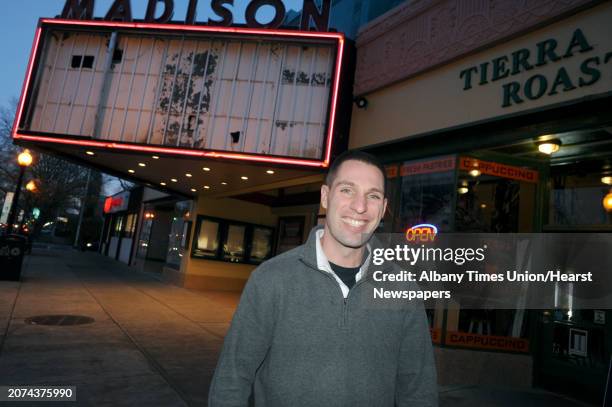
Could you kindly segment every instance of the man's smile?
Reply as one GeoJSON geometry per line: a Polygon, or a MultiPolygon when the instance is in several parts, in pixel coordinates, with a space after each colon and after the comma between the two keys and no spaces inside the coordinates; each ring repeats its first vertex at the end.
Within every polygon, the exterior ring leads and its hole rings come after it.
{"type": "Polygon", "coordinates": [[[347,224],[354,227],[360,227],[364,226],[367,222],[367,220],[357,219],[352,218],[348,217],[344,217],[340,219],[347,224]]]}

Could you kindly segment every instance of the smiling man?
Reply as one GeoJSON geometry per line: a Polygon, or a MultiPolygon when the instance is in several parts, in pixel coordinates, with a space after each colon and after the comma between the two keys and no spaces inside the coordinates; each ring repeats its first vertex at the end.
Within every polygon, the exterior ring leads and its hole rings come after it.
{"type": "Polygon", "coordinates": [[[436,373],[426,316],[421,303],[409,302],[397,307],[376,307],[372,297],[373,284],[369,270],[372,246],[378,245],[373,236],[386,208],[384,167],[372,156],[361,152],[350,151],[339,156],[330,167],[325,183],[321,189],[321,206],[327,211],[324,228],[314,228],[305,244],[265,262],[253,272],[245,288],[226,338],[209,393],[209,406],[248,406],[251,399],[258,406],[272,407],[279,406],[437,406],[436,373]]]}

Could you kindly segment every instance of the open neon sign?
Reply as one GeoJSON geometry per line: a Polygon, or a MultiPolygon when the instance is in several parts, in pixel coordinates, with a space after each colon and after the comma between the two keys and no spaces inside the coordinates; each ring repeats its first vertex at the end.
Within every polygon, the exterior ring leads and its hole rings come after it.
{"type": "Polygon", "coordinates": [[[422,224],[415,225],[407,229],[405,236],[409,242],[433,242],[438,232],[436,225],[424,223],[422,224]]]}

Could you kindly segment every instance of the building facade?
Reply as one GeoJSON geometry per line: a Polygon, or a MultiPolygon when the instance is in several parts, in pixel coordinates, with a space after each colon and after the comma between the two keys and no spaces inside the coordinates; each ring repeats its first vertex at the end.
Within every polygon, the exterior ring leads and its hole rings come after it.
{"type": "MultiPolygon", "coordinates": [[[[420,223],[435,224],[440,232],[521,233],[557,233],[610,232],[612,217],[606,202],[612,181],[612,103],[612,2],[476,2],[428,1],[403,3],[360,29],[357,39],[357,59],[354,92],[360,104],[353,107],[349,148],[368,150],[386,162],[391,185],[390,212],[384,222],[386,231],[401,232],[420,223]]],[[[541,310],[464,310],[459,303],[452,303],[429,312],[441,383],[540,385],[594,400],[602,399],[612,347],[612,333],[608,309],[573,310],[565,306],[541,310]],[[584,335],[585,351],[578,355],[573,347],[577,331],[584,335]]]]}

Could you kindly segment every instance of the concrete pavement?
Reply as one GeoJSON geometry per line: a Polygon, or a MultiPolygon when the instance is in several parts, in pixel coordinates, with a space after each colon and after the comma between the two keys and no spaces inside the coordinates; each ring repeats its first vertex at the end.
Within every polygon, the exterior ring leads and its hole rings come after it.
{"type": "MultiPolygon", "coordinates": [[[[238,298],[236,294],[212,292],[196,292],[163,283],[154,274],[137,272],[120,263],[94,253],[82,253],[67,247],[35,248],[32,255],[26,257],[21,282],[0,282],[0,385],[76,385],[77,405],[96,405],[205,406],[209,385],[222,342],[238,298]],[[94,323],[80,325],[50,326],[27,323],[26,318],[50,314],[80,315],[94,318],[94,323]]],[[[540,390],[518,391],[511,389],[466,386],[440,388],[441,406],[580,406],[584,404],[540,390]]]]}

